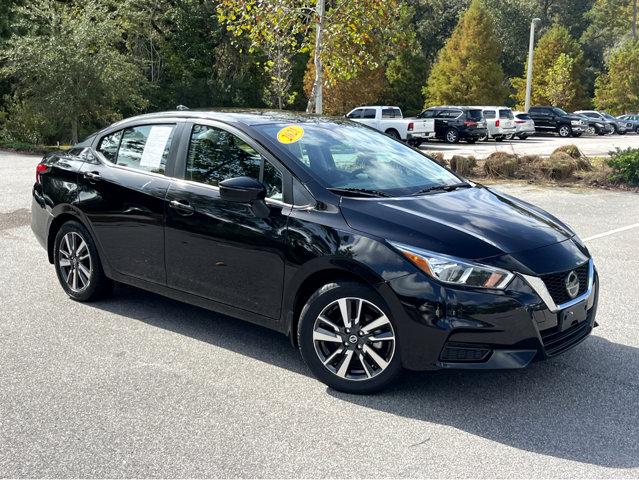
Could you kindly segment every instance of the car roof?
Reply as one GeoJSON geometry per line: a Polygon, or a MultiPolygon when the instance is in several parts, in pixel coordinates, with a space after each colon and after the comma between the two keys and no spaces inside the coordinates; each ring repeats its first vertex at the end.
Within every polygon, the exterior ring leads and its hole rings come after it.
{"type": "Polygon", "coordinates": [[[125,124],[147,120],[155,120],[165,118],[194,119],[199,119],[216,120],[229,123],[240,123],[251,126],[261,124],[284,123],[315,123],[334,122],[342,119],[339,117],[332,117],[289,111],[281,111],[252,109],[248,110],[236,109],[222,109],[218,110],[208,109],[194,109],[192,110],[186,110],[164,111],[145,114],[127,118],[113,124],[108,127],[109,129],[125,124]]]}

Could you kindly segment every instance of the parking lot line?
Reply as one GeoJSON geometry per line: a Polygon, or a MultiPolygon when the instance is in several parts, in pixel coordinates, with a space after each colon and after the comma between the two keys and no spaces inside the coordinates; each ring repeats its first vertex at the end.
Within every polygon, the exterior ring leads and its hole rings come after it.
{"type": "Polygon", "coordinates": [[[639,227],[639,223],[635,223],[637,224],[634,224],[622,227],[588,237],[583,240],[584,242],[593,240],[608,236],[625,231],[635,228],[639,227]]]}

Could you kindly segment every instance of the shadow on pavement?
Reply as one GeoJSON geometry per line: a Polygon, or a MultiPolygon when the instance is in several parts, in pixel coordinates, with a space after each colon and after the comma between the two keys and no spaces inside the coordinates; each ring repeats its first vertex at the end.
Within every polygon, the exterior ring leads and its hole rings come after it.
{"type": "MultiPolygon", "coordinates": [[[[573,350],[555,359],[535,364],[524,370],[483,372],[450,371],[433,373],[408,372],[390,389],[376,395],[362,396],[351,395],[327,389],[327,393],[341,401],[408,418],[445,425],[519,449],[574,461],[613,468],[631,468],[639,466],[639,349],[611,342],[595,335],[573,350]]],[[[266,329],[130,287],[117,287],[113,299],[95,303],[95,307],[134,319],[305,375],[310,375],[300,357],[285,336],[266,329]]]]}

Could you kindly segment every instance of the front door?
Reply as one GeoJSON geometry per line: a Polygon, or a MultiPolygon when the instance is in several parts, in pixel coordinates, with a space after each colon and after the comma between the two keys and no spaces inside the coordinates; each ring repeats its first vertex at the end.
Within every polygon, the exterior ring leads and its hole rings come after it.
{"type": "Polygon", "coordinates": [[[188,146],[183,153],[182,171],[175,174],[185,178],[171,182],[166,199],[166,254],[167,282],[170,287],[275,319],[279,318],[284,275],[286,225],[290,208],[283,203],[283,173],[258,152],[258,146],[249,144],[250,139],[228,126],[210,125],[188,125],[188,146]],[[221,180],[241,176],[247,176],[259,179],[266,185],[269,216],[256,216],[250,205],[227,201],[220,199],[218,184],[221,180]]]}

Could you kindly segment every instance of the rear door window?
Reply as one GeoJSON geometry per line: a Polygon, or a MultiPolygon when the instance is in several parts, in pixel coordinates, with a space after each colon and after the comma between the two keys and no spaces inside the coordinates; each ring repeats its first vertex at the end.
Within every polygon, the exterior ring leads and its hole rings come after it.
{"type": "Polygon", "coordinates": [[[361,118],[366,119],[375,119],[376,117],[376,110],[374,109],[363,109],[363,113],[361,118]]]}
{"type": "Polygon", "coordinates": [[[382,118],[402,118],[402,113],[400,109],[398,108],[384,108],[386,109],[382,109],[382,118]]]}
{"type": "Polygon", "coordinates": [[[102,153],[107,160],[115,164],[117,157],[117,155],[121,140],[123,131],[121,130],[110,134],[102,138],[99,143],[97,149],[101,153],[102,153]]]}
{"type": "Polygon", "coordinates": [[[164,174],[167,160],[175,128],[175,124],[169,124],[165,125],[148,125],[124,129],[115,164],[131,168],[156,173],[164,174]]]}

